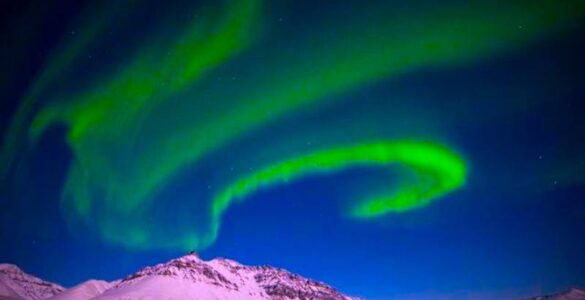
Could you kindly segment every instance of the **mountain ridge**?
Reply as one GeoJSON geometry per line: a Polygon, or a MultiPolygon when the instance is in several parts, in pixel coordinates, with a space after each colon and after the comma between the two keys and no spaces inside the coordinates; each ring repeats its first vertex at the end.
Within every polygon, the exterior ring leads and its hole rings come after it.
{"type": "MultiPolygon", "coordinates": [[[[322,282],[306,278],[283,269],[267,266],[248,266],[227,258],[217,258],[207,261],[202,260],[194,252],[184,256],[152,266],[148,266],[119,280],[109,282],[92,279],[68,289],[24,273],[18,267],[11,265],[22,273],[19,277],[28,276],[32,279],[25,281],[13,281],[6,279],[13,286],[22,284],[19,290],[34,292],[22,293],[14,292],[10,289],[0,290],[0,299],[44,299],[67,300],[92,299],[101,300],[126,299],[208,299],[277,300],[297,299],[306,300],[313,299],[336,300],[356,300],[361,298],[351,297],[343,294],[332,287],[322,282]],[[37,291],[38,287],[53,286],[51,291],[37,291]]],[[[1,283],[6,278],[0,278],[1,283]]]]}
{"type": "MultiPolygon", "coordinates": [[[[0,264],[0,300],[38,300],[42,299],[67,300],[93,299],[98,300],[163,299],[204,299],[225,300],[229,299],[250,300],[357,300],[362,298],[349,296],[322,282],[306,278],[283,269],[266,265],[262,266],[248,266],[227,258],[217,258],[207,261],[201,259],[194,252],[190,254],[151,266],[147,266],[121,279],[109,282],[93,279],[88,280],[68,289],[55,283],[49,282],[24,272],[17,265],[7,264],[0,264]]],[[[585,290],[573,288],[566,291],[548,295],[524,298],[526,300],[585,300],[585,290]]]]}
{"type": "Polygon", "coordinates": [[[27,299],[35,300],[46,299],[65,291],[65,288],[57,284],[43,280],[39,278],[24,272],[16,265],[3,263],[5,264],[0,264],[0,299],[27,299]]]}

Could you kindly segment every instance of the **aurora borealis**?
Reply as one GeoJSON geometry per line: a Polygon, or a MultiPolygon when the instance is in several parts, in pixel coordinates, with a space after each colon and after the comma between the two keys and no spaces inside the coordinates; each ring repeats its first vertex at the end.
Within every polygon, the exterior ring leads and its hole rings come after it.
{"type": "Polygon", "coordinates": [[[264,185],[268,186],[277,182],[286,182],[307,173],[324,173],[347,167],[353,164],[374,165],[385,165],[395,163],[400,163],[415,169],[421,178],[416,184],[407,184],[396,191],[394,195],[372,197],[368,200],[363,201],[350,210],[349,215],[360,218],[373,217],[391,212],[401,212],[426,205],[434,198],[458,188],[463,184],[465,176],[465,164],[457,155],[435,145],[424,143],[403,141],[393,143],[383,142],[369,143],[348,148],[332,149],[285,161],[256,172],[230,185],[215,198],[212,207],[213,216],[220,215],[234,198],[242,198],[264,185]]]}
{"type": "MultiPolygon", "coordinates": [[[[516,235],[524,235],[524,225],[544,219],[552,237],[583,233],[583,226],[570,223],[584,215],[576,201],[554,199],[583,197],[583,165],[580,153],[583,141],[580,100],[578,42],[585,18],[585,5],[580,1],[457,1],[347,1],[167,1],[124,1],[41,4],[31,1],[14,7],[6,21],[14,25],[30,19],[49,20],[50,26],[19,34],[17,26],[6,26],[5,32],[17,37],[2,57],[15,59],[2,70],[2,82],[13,76],[15,84],[0,86],[7,103],[3,112],[0,172],[2,179],[2,244],[13,228],[21,237],[0,258],[25,259],[20,241],[65,241],[83,249],[99,246],[107,253],[156,256],[196,249],[206,255],[238,256],[265,264],[278,255],[245,254],[239,247],[252,244],[287,243],[283,237],[305,234],[307,244],[316,243],[325,249],[334,245],[377,257],[381,276],[391,277],[392,264],[384,265],[403,238],[417,245],[444,233],[441,228],[423,224],[451,224],[453,230],[505,233],[505,228],[519,226],[516,235]],[[574,214],[563,223],[563,216],[543,217],[555,200],[574,214]],[[303,222],[298,228],[281,213],[269,214],[263,209],[286,207],[303,222]],[[523,210],[534,211],[535,217],[512,224],[507,214],[523,210]],[[321,241],[303,228],[334,228],[321,241]],[[261,228],[274,225],[278,233],[265,240],[261,228]],[[437,230],[428,239],[413,240],[430,226],[437,230]],[[18,53],[41,53],[36,63],[18,53]],[[478,224],[469,218],[486,213],[478,224]],[[247,218],[265,225],[249,225],[247,218]]],[[[583,283],[582,258],[554,282],[526,279],[522,288],[554,286],[583,283]]],[[[430,282],[425,288],[400,291],[379,287],[363,293],[372,298],[435,290],[430,282]]],[[[459,239],[449,237],[442,253],[448,257],[471,250],[464,245],[453,250],[459,239]]],[[[567,259],[562,250],[541,270],[558,269],[555,261],[567,259]]],[[[49,275],[58,273],[55,267],[44,267],[49,275]]],[[[490,242],[494,245],[512,246],[513,242],[490,242]]],[[[582,241],[575,249],[585,249],[582,241]]],[[[345,259],[341,250],[336,258],[345,259]]]]}

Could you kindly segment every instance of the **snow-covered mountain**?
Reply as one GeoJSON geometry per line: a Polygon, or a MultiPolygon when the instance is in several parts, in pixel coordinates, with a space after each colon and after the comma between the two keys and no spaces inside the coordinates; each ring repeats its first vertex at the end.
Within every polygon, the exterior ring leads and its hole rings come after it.
{"type": "Polygon", "coordinates": [[[64,291],[66,289],[61,286],[50,282],[44,281],[31,275],[27,274],[17,267],[17,266],[9,264],[0,264],[0,299],[44,299],[52,297],[64,291]]]}
{"type": "Polygon", "coordinates": [[[125,278],[94,299],[130,299],[143,298],[147,296],[151,299],[171,298],[176,299],[269,299],[274,300],[297,299],[312,299],[345,300],[353,299],[338,292],[334,289],[323,283],[307,279],[284,270],[265,266],[257,267],[245,266],[234,261],[220,258],[209,261],[203,261],[196,254],[191,254],[151,267],[147,267],[125,278]]]}
{"type": "Polygon", "coordinates": [[[573,288],[567,291],[555,294],[535,297],[527,299],[528,300],[584,300],[585,298],[585,290],[573,288]]]}
{"type": "Polygon", "coordinates": [[[232,260],[220,258],[204,261],[193,253],[161,264],[145,268],[120,280],[109,283],[104,281],[91,280],[66,290],[58,285],[46,282],[24,273],[14,266],[6,264],[20,275],[2,278],[0,289],[0,299],[42,299],[46,298],[64,300],[95,299],[99,300],[112,299],[211,299],[218,300],[231,299],[254,300],[308,300],[312,299],[335,300],[348,300],[357,299],[342,294],[324,283],[304,278],[285,270],[267,266],[246,266],[232,260]],[[17,292],[13,292],[13,286],[18,286],[17,292]],[[28,278],[23,280],[17,278],[28,278]]]}
{"type": "Polygon", "coordinates": [[[91,299],[96,297],[100,295],[115,285],[111,283],[101,280],[93,280],[93,279],[84,282],[78,285],[66,290],[50,299],[56,300],[79,299],[91,299]]]}
{"type": "MultiPolygon", "coordinates": [[[[68,289],[27,274],[14,265],[0,263],[0,300],[42,299],[65,300],[80,300],[84,299],[107,300],[161,299],[176,299],[225,300],[229,299],[244,300],[354,300],[359,299],[344,295],[324,283],[308,279],[281,269],[268,266],[246,266],[232,260],[221,258],[205,261],[193,253],[173,260],[143,269],[122,279],[111,282],[96,280],[90,280],[68,289]]],[[[585,300],[585,289],[572,289],[566,292],[545,296],[531,298],[527,300],[585,300]]]]}

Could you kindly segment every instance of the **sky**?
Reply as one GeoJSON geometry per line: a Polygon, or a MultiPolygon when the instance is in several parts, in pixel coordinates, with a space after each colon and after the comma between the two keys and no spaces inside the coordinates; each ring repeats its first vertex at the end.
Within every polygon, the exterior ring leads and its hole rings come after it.
{"type": "Polygon", "coordinates": [[[2,11],[0,33],[7,42],[0,49],[0,135],[0,261],[16,264],[31,274],[69,286],[91,278],[111,280],[194,250],[206,259],[223,256],[249,265],[274,265],[325,282],[346,293],[371,299],[466,298],[514,298],[548,293],[585,284],[585,161],[581,156],[585,149],[584,59],[581,54],[585,33],[585,5],[578,0],[496,1],[259,1],[59,1],[10,1],[2,11]]]}

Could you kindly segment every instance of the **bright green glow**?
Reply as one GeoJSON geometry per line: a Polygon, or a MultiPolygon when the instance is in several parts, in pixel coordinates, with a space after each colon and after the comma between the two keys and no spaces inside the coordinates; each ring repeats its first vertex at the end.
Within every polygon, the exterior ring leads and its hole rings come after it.
{"type": "Polygon", "coordinates": [[[196,19],[187,31],[169,47],[152,49],[146,46],[121,72],[77,97],[78,101],[65,107],[51,106],[40,114],[32,125],[33,137],[57,119],[64,119],[72,126],[68,137],[73,144],[88,135],[97,133],[88,131],[99,129],[100,131],[113,130],[103,134],[111,134],[119,127],[132,126],[128,123],[136,120],[141,111],[148,110],[155,103],[191,84],[206,72],[222,63],[244,49],[250,43],[254,26],[260,10],[259,0],[236,1],[220,18],[216,27],[211,30],[203,30],[211,20],[203,19],[196,19]],[[111,115],[114,111],[116,116],[111,115]]]}
{"type": "MultiPolygon", "coordinates": [[[[329,99],[334,95],[374,80],[426,65],[465,62],[499,50],[521,44],[548,30],[551,24],[546,16],[567,13],[560,8],[550,4],[511,5],[508,9],[490,10],[488,5],[471,5],[456,9],[447,7],[398,21],[384,18],[373,20],[373,34],[366,34],[371,28],[347,29],[347,38],[336,44],[328,40],[317,41],[310,35],[306,45],[285,45],[295,50],[275,49],[275,56],[267,57],[268,72],[250,77],[245,87],[230,95],[222,89],[211,90],[208,94],[195,93],[182,100],[166,100],[177,87],[195,80],[199,74],[239,51],[253,34],[245,30],[242,38],[232,27],[242,22],[256,24],[257,4],[251,2],[233,7],[220,24],[219,34],[198,36],[197,26],[186,36],[190,43],[177,43],[168,58],[152,66],[157,57],[139,56],[119,75],[109,80],[107,85],[82,97],[75,105],[57,109],[72,124],[69,139],[80,161],[77,174],[70,176],[66,191],[79,191],[71,195],[82,215],[89,215],[93,200],[86,191],[96,188],[105,192],[105,200],[110,209],[120,212],[122,216],[134,214],[135,209],[150,201],[157,188],[164,184],[181,166],[193,161],[244,133],[295,109],[329,99]],[[161,101],[169,101],[169,106],[189,102],[186,112],[194,117],[176,120],[149,121],[161,124],[164,135],[146,136],[154,141],[136,154],[128,151],[127,139],[132,138],[141,130],[140,123],[153,110],[157,110],[161,101]],[[168,84],[168,89],[159,85],[161,79],[174,78],[178,61],[191,62],[189,67],[168,84]],[[202,105],[211,111],[211,117],[199,114],[198,110],[202,105]],[[182,45],[201,45],[189,52],[182,45]],[[420,18],[425,18],[424,30],[419,30],[420,18]],[[126,159],[122,168],[116,164],[120,159],[126,159]],[[523,24],[528,29],[516,30],[518,24],[523,24]],[[165,128],[163,121],[172,124],[165,128]],[[151,71],[162,70],[162,75],[151,71]],[[463,34],[458,28],[467,28],[463,34]],[[370,45],[362,50],[360,45],[370,45]]],[[[152,239],[126,239],[125,235],[102,228],[113,241],[136,247],[148,247],[152,239]]],[[[372,214],[368,208],[360,208],[355,214],[372,214]]],[[[356,26],[362,22],[358,20],[350,23],[356,26]]]]}
{"type": "MultiPolygon", "coordinates": [[[[363,8],[369,12],[379,12],[341,20],[290,40],[270,44],[269,51],[253,52],[261,21],[261,0],[230,1],[219,14],[212,9],[203,9],[187,28],[181,28],[181,33],[168,39],[155,34],[152,44],[140,45],[134,56],[118,66],[112,74],[100,77],[73,96],[67,90],[50,98],[58,99],[48,103],[34,116],[29,135],[35,139],[49,126],[61,122],[69,126],[67,140],[75,155],[64,190],[64,209],[69,217],[94,226],[107,241],[136,248],[189,246],[196,248],[207,246],[214,237],[192,233],[170,237],[143,229],[149,221],[150,208],[158,190],[164,187],[183,167],[201,162],[205,157],[236,139],[286,115],[336,100],[336,96],[376,81],[426,67],[460,65],[525,46],[532,41],[564,29],[584,14],[580,1],[508,1],[494,4],[489,1],[466,3],[446,3],[440,7],[394,13],[377,7],[363,8]],[[259,54],[258,67],[233,70],[231,63],[250,53],[259,54]],[[236,84],[213,85],[212,75],[237,76],[236,84]]],[[[381,153],[376,161],[371,149],[359,148],[353,149],[334,149],[305,157],[310,161],[289,162],[278,169],[269,169],[255,179],[256,184],[271,184],[271,179],[282,180],[308,173],[334,170],[355,164],[387,164],[395,162],[407,165],[417,172],[424,184],[403,186],[392,196],[369,195],[349,213],[356,217],[367,217],[419,207],[463,183],[456,180],[457,169],[440,163],[446,158],[416,161],[416,151],[399,158],[395,147],[393,157],[381,153]],[[354,152],[359,158],[344,157],[344,151],[354,152]],[[311,167],[311,157],[324,165],[311,167]]],[[[231,201],[256,189],[254,182],[244,182],[213,201],[212,219],[221,214],[231,201]]],[[[41,80],[42,85],[69,65],[68,54],[48,64],[54,67],[41,80]]],[[[62,52],[78,55],[94,37],[92,32],[62,52]]],[[[3,170],[17,149],[5,145],[1,161],[3,170]]],[[[17,117],[12,127],[19,128],[28,123],[25,117],[17,117]]],[[[34,112],[32,105],[24,105],[23,116],[34,112]]],[[[32,91],[29,98],[42,97],[42,92],[32,91]]],[[[14,139],[18,132],[12,129],[7,138],[14,139]]],[[[194,199],[195,203],[211,199],[194,199]]]]}
{"type": "MultiPolygon", "coordinates": [[[[206,247],[216,240],[222,215],[232,202],[241,201],[258,190],[270,186],[287,183],[301,177],[317,174],[326,174],[357,166],[380,166],[391,167],[397,164],[403,165],[415,171],[419,180],[413,183],[400,185],[395,194],[382,197],[364,197],[348,212],[350,216],[357,218],[369,218],[378,217],[392,212],[398,213],[426,206],[436,199],[463,186],[467,171],[466,164],[460,156],[444,146],[428,142],[406,141],[381,141],[324,150],[285,160],[244,176],[225,187],[213,200],[211,208],[212,223],[209,231],[198,236],[191,235],[175,243],[187,249],[206,247]]],[[[136,245],[140,245],[145,233],[138,229],[133,229],[131,236],[136,245]]],[[[119,238],[115,235],[108,237],[113,240],[119,238]]],[[[116,232],[113,228],[105,234],[116,232]]]]}
{"type": "MultiPolygon", "coordinates": [[[[72,168],[65,193],[76,192],[76,199],[80,204],[76,205],[82,214],[87,216],[90,202],[86,193],[92,183],[87,181],[88,177],[100,177],[98,184],[114,196],[105,198],[119,209],[131,210],[141,203],[162,179],[163,174],[167,175],[180,165],[175,163],[171,167],[166,164],[153,165],[143,164],[148,167],[142,172],[141,163],[136,162],[133,170],[127,170],[121,174],[111,162],[118,160],[119,153],[126,153],[127,139],[139,132],[142,120],[160,102],[194,82],[210,70],[235,55],[249,45],[260,10],[260,2],[255,0],[236,1],[223,15],[219,16],[215,27],[208,28],[210,19],[196,19],[187,32],[178,38],[169,50],[145,48],[126,68],[112,78],[79,96],[79,100],[62,106],[58,104],[48,107],[39,114],[32,125],[31,135],[36,136],[50,124],[61,119],[71,125],[67,140],[78,155],[79,166],[72,168]],[[118,147],[113,151],[101,148],[106,145],[118,147]],[[124,201],[118,201],[117,196],[125,194],[124,201]],[[127,172],[140,172],[143,174],[131,174],[127,172]],[[161,52],[165,54],[163,58],[158,57],[161,52]]],[[[138,155],[133,158],[140,161],[142,156],[138,155]]],[[[209,14],[209,18],[218,17],[209,14]]]]}
{"type": "Polygon", "coordinates": [[[350,214],[355,217],[375,217],[391,212],[401,212],[427,205],[430,201],[462,186],[465,182],[466,168],[464,161],[456,154],[443,146],[425,142],[400,141],[396,142],[374,142],[350,147],[329,149],[284,161],[250,174],[230,185],[213,200],[212,215],[221,215],[234,200],[243,198],[262,187],[290,181],[309,174],[335,172],[341,169],[359,165],[380,165],[401,164],[414,169],[421,179],[417,184],[407,185],[400,187],[395,195],[386,197],[379,197],[367,199],[351,210],[350,214]]]}

